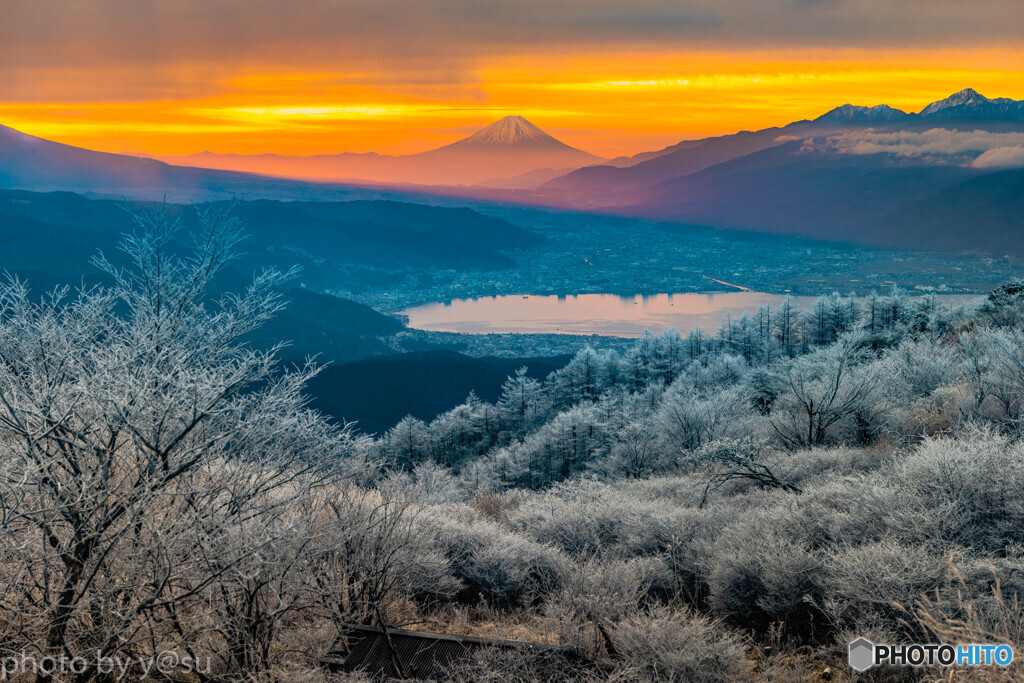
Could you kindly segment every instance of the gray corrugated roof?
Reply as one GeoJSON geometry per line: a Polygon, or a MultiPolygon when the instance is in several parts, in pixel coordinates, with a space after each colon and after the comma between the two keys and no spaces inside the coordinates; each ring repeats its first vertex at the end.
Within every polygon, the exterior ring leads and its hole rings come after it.
{"type": "Polygon", "coordinates": [[[391,677],[428,678],[443,676],[457,661],[466,657],[475,650],[490,647],[506,649],[553,649],[570,651],[566,648],[524,642],[394,629],[362,626],[350,626],[339,642],[345,649],[325,655],[324,662],[333,669],[348,672],[360,671],[372,675],[391,677]]]}

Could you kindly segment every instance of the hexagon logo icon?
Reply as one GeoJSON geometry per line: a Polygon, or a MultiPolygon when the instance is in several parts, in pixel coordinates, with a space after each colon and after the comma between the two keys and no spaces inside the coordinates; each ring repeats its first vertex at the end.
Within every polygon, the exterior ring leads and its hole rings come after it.
{"type": "Polygon", "coordinates": [[[855,640],[849,644],[848,660],[851,667],[855,670],[859,672],[865,671],[874,665],[874,644],[866,639],[862,637],[855,640]]]}

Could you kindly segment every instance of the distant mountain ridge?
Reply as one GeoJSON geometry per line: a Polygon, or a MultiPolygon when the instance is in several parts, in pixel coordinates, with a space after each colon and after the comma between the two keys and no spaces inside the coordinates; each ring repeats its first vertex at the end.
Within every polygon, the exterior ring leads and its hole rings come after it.
{"type": "Polygon", "coordinates": [[[173,201],[201,201],[220,198],[268,197],[345,199],[353,196],[353,188],[313,186],[309,183],[290,179],[271,178],[236,171],[172,165],[156,159],[94,151],[37,137],[0,125],[0,189],[21,189],[35,191],[70,191],[117,197],[160,200],[165,197],[173,201]]]}
{"type": "Polygon", "coordinates": [[[687,140],[655,152],[646,152],[631,157],[614,159],[610,164],[585,167],[547,181],[537,187],[543,192],[562,193],[571,192],[573,205],[582,209],[636,202],[635,193],[643,188],[650,188],[714,166],[798,139],[814,139],[862,130],[867,126],[881,131],[916,130],[957,126],[990,127],[994,130],[1024,130],[1024,101],[1015,101],[1007,98],[989,99],[968,88],[925,107],[922,114],[911,114],[884,104],[869,106],[843,104],[810,121],[798,121],[784,126],[696,140],[687,140]]]}
{"type": "Polygon", "coordinates": [[[849,104],[844,104],[815,119],[818,122],[876,121],[889,121],[901,119],[907,117],[907,113],[884,104],[869,107],[849,104]]]}
{"type": "Polygon", "coordinates": [[[470,185],[487,182],[489,186],[501,186],[500,179],[511,179],[533,172],[552,169],[564,172],[587,165],[605,163],[605,159],[570,146],[558,140],[521,116],[505,117],[465,138],[433,150],[404,156],[347,153],[301,157],[281,155],[219,155],[208,152],[184,157],[162,157],[168,163],[325,181],[355,181],[431,185],[470,185]]]}
{"type": "Polygon", "coordinates": [[[835,108],[814,120],[817,122],[866,121],[891,121],[910,118],[959,120],[1024,121],[1024,101],[1016,101],[1009,98],[987,98],[972,88],[965,88],[944,99],[930,103],[917,114],[908,113],[883,104],[870,107],[845,104],[835,108]]]}
{"type": "MultiPolygon", "coordinates": [[[[886,105],[837,107],[814,120],[727,138],[713,138],[618,171],[620,184],[633,183],[627,197],[617,197],[613,187],[596,184],[574,186],[572,199],[607,197],[606,210],[627,215],[883,246],[911,247],[916,249],[1024,256],[1024,102],[1005,98],[989,99],[969,87],[923,108],[920,113],[906,113],[886,105]],[[694,164],[703,157],[716,156],[716,164],[694,164]],[[610,207],[614,201],[630,202],[610,207]]],[[[589,168],[547,183],[552,188],[572,177],[584,178],[589,168]]]]}

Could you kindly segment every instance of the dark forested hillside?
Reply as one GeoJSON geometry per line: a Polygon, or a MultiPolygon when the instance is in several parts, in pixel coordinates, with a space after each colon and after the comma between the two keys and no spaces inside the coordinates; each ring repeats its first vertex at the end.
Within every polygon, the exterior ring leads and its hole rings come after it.
{"type": "Polygon", "coordinates": [[[313,407],[339,420],[356,421],[361,430],[370,433],[382,433],[407,415],[427,421],[460,403],[472,392],[485,401],[496,402],[501,394],[502,383],[520,367],[528,367],[528,376],[541,379],[564,365],[570,357],[506,359],[502,358],[474,358],[451,351],[426,351],[367,359],[352,363],[328,367],[308,384],[313,407]]]}
{"type": "Polygon", "coordinates": [[[395,317],[382,314],[367,306],[333,296],[292,287],[284,292],[286,307],[265,325],[247,336],[248,341],[262,348],[268,348],[280,342],[287,344],[279,354],[282,359],[301,364],[307,357],[315,356],[320,363],[344,363],[372,356],[393,353],[381,339],[406,329],[395,317]]]}
{"type": "MultiPolygon", "coordinates": [[[[467,210],[455,210],[390,202],[365,202],[349,209],[344,202],[317,207],[333,218],[319,218],[301,210],[300,205],[271,202],[238,203],[233,210],[248,220],[245,253],[230,262],[208,293],[212,300],[224,292],[240,289],[255,271],[271,266],[286,270],[298,262],[304,266],[285,294],[288,305],[282,313],[247,339],[268,348],[281,341],[290,342],[281,355],[295,361],[315,355],[323,362],[346,362],[391,351],[379,340],[405,329],[401,323],[366,306],[314,291],[314,287],[332,285],[339,269],[338,261],[368,265],[386,259],[392,263],[458,267],[478,266],[492,268],[513,263],[502,251],[542,239],[511,224],[467,210]],[[441,234],[454,235],[453,241],[445,241],[441,234]],[[377,223],[365,222],[371,216],[377,223]]],[[[39,295],[59,285],[109,284],[109,277],[89,264],[89,259],[100,251],[116,264],[125,263],[118,244],[123,235],[136,230],[132,217],[119,202],[89,199],[70,192],[38,193],[0,190],[0,268],[19,277],[39,295]]],[[[186,254],[201,206],[185,207],[170,205],[167,210],[181,218],[181,225],[167,246],[173,253],[186,254]]]]}
{"type": "MultiPolygon", "coordinates": [[[[406,266],[494,270],[515,265],[506,252],[542,244],[545,238],[531,231],[469,209],[456,209],[390,201],[371,201],[311,203],[258,200],[236,202],[233,214],[245,221],[248,236],[246,261],[274,261],[288,267],[298,259],[314,263],[325,260],[337,264],[406,266]]],[[[94,248],[110,250],[122,234],[131,230],[133,222],[117,201],[89,199],[69,192],[37,193],[0,189],[0,238],[5,230],[17,230],[19,223],[29,219],[54,234],[85,233],[94,248]]],[[[170,206],[182,218],[182,240],[195,225],[195,210],[205,204],[170,206]]],[[[34,241],[29,231],[25,250],[47,243],[44,232],[34,241]]],[[[81,258],[74,263],[74,272],[87,272],[88,265],[81,258]]],[[[53,269],[66,274],[68,269],[53,269]]]]}
{"type": "Polygon", "coordinates": [[[234,211],[243,219],[255,243],[265,247],[293,248],[340,265],[357,264],[374,266],[497,270],[514,266],[515,262],[505,253],[518,248],[536,246],[544,242],[544,237],[499,219],[487,217],[468,209],[455,209],[382,201],[302,203],[291,202],[255,201],[240,203],[234,211]]]}

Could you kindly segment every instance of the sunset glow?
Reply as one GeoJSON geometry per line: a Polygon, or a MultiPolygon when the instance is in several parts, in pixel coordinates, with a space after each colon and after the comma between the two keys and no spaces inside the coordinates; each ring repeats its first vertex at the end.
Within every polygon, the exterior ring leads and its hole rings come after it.
{"type": "Polygon", "coordinates": [[[942,23],[921,19],[915,36],[888,35],[913,10],[879,3],[871,12],[842,2],[783,2],[776,11],[753,12],[748,4],[688,2],[679,12],[658,0],[643,1],[620,18],[616,4],[600,0],[592,8],[568,10],[570,4],[510,6],[485,10],[439,5],[421,16],[407,4],[391,16],[373,3],[328,4],[332,9],[294,16],[260,2],[242,27],[234,22],[226,4],[223,16],[211,9],[192,18],[187,5],[159,13],[126,14],[108,1],[62,5],[60,13],[17,1],[0,16],[0,123],[33,135],[98,150],[169,156],[207,151],[296,155],[376,151],[385,154],[414,154],[455,140],[507,114],[521,114],[566,143],[606,157],[652,150],[686,139],[813,118],[842,103],[886,104],[912,111],[968,85],[991,97],[1024,97],[1024,82],[1015,70],[1024,53],[1010,37],[990,34],[1021,11],[1016,4],[995,0],[984,23],[959,5],[947,6],[942,23]],[[20,35],[2,28],[46,18],[48,43],[20,42],[20,35]],[[557,40],[533,37],[530,15],[564,6],[562,15],[545,16],[559,31],[557,40]],[[356,18],[378,31],[373,43],[356,18]]]}

